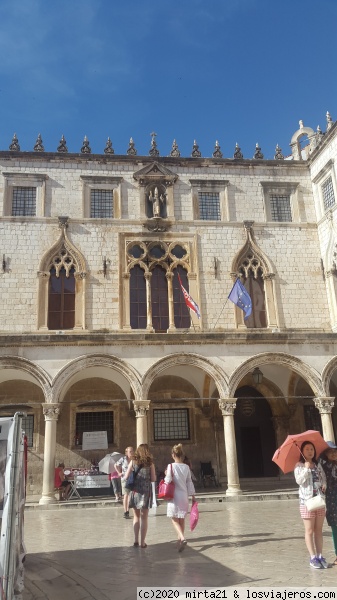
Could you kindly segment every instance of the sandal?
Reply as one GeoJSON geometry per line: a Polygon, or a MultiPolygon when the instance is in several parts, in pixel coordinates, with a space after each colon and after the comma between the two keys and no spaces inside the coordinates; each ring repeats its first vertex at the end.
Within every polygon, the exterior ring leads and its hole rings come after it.
{"type": "Polygon", "coordinates": [[[135,547],[139,547],[139,543],[138,542],[134,542],[133,546],[135,547]]]}
{"type": "Polygon", "coordinates": [[[145,542],[142,546],[141,544],[141,548],[144,548],[142,549],[147,548],[147,544],[145,542]]]}
{"type": "Polygon", "coordinates": [[[336,558],[332,564],[333,565],[337,565],[337,556],[336,558]]]}
{"type": "Polygon", "coordinates": [[[183,540],[181,540],[180,543],[178,550],[178,552],[180,552],[181,553],[185,548],[187,544],[187,540],[185,539],[183,540]]]}

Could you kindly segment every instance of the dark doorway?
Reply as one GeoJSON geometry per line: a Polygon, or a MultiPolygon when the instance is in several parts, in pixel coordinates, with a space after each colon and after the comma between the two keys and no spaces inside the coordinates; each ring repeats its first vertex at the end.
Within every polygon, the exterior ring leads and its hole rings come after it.
{"type": "Polygon", "coordinates": [[[241,429],[241,441],[242,457],[243,477],[261,477],[264,475],[263,470],[263,458],[262,454],[260,430],[259,427],[245,427],[241,429]]]}
{"type": "Polygon", "coordinates": [[[276,449],[275,433],[272,421],[272,412],[268,402],[254,387],[247,386],[238,389],[235,395],[238,398],[234,415],[235,430],[239,473],[239,477],[274,477],[278,475],[278,467],[272,461],[272,457],[276,449]]]}

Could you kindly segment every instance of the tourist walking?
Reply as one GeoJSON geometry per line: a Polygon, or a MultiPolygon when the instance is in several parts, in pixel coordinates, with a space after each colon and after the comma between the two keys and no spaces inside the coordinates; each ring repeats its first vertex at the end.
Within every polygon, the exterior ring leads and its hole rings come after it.
{"type": "Polygon", "coordinates": [[[127,470],[123,479],[127,480],[133,469],[136,475],[136,479],[133,491],[129,493],[129,508],[133,508],[134,512],[133,526],[134,530],[134,547],[146,548],[147,545],[145,541],[148,527],[148,512],[151,502],[151,482],[156,482],[156,473],[152,455],[147,444],[140,444],[137,449],[132,460],[130,462],[127,470]]]}
{"type": "Polygon", "coordinates": [[[125,450],[125,456],[118,460],[115,466],[116,471],[121,474],[121,481],[123,500],[124,514],[124,518],[129,518],[129,495],[130,491],[125,486],[125,475],[131,460],[132,460],[134,454],[134,450],[132,446],[128,446],[125,450]]]}
{"type": "Polygon", "coordinates": [[[325,492],[326,486],[326,477],[322,466],[317,462],[315,445],[308,441],[304,441],[301,446],[300,451],[301,453],[300,460],[296,465],[294,471],[295,479],[299,487],[300,509],[300,514],[303,520],[305,535],[305,542],[310,555],[310,567],[317,569],[327,568],[328,564],[322,555],[323,539],[323,526],[325,515],[325,508],[309,511],[306,506],[306,501],[311,498],[325,492]]]}
{"type": "Polygon", "coordinates": [[[320,455],[319,462],[322,466],[325,473],[327,482],[326,493],[326,517],[328,524],[331,528],[335,555],[334,565],[337,565],[337,447],[335,443],[328,441],[329,448],[320,455]]]}
{"type": "Polygon", "coordinates": [[[178,537],[178,551],[181,552],[185,549],[187,542],[185,538],[185,520],[189,507],[189,496],[192,496],[192,503],[195,503],[195,489],[192,480],[190,467],[184,463],[184,455],[182,445],[178,444],[172,448],[172,456],[174,463],[169,464],[166,470],[165,483],[174,482],[174,496],[173,500],[168,502],[167,509],[167,516],[172,519],[172,523],[178,537]]]}

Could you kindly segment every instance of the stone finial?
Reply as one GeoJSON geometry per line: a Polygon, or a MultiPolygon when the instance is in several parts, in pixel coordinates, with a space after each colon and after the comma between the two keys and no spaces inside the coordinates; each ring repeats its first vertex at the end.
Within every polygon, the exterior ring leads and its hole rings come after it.
{"type": "Polygon", "coordinates": [[[238,144],[237,142],[235,148],[235,149],[233,157],[235,159],[243,159],[243,155],[241,151],[241,149],[238,144]]]}
{"type": "Polygon", "coordinates": [[[104,149],[104,153],[107,154],[114,154],[114,150],[112,146],[112,142],[110,138],[111,137],[108,137],[105,148],[104,149]]]}
{"type": "Polygon", "coordinates": [[[282,150],[277,143],[275,150],[275,153],[274,157],[276,160],[280,160],[284,159],[284,155],[282,154],[282,150]]]}
{"type": "Polygon", "coordinates": [[[34,151],[37,152],[44,152],[44,148],[43,143],[41,136],[41,134],[39,133],[35,144],[34,147],[34,151]]]}
{"type": "Polygon", "coordinates": [[[332,127],[333,123],[333,121],[329,112],[328,110],[326,114],[327,126],[327,131],[332,127]]]}
{"type": "Polygon", "coordinates": [[[173,157],[180,157],[181,154],[180,153],[176,140],[174,139],[172,144],[172,148],[170,152],[170,156],[173,157]]]}
{"type": "Polygon", "coordinates": [[[90,144],[88,139],[87,136],[85,136],[83,142],[83,144],[81,148],[81,153],[86,154],[87,154],[91,153],[91,149],[89,144],[90,144]]]}
{"type": "Polygon", "coordinates": [[[137,155],[137,150],[135,149],[135,145],[132,137],[131,137],[129,142],[129,146],[127,150],[127,155],[129,155],[133,156],[137,155]]]}
{"type": "Polygon", "coordinates": [[[303,120],[299,120],[299,128],[302,129],[303,129],[304,125],[303,120]]]}
{"type": "Polygon", "coordinates": [[[57,152],[62,153],[67,153],[68,151],[67,144],[66,146],[66,141],[64,135],[62,135],[59,145],[57,148],[57,152]]]}
{"type": "Polygon", "coordinates": [[[9,147],[10,152],[11,151],[15,151],[19,152],[20,150],[20,146],[15,132],[12,139],[12,142],[9,147]]]}
{"type": "Polygon", "coordinates": [[[256,147],[255,152],[253,158],[256,159],[263,159],[264,157],[263,153],[261,152],[261,148],[260,148],[258,143],[256,143],[256,147]]]}
{"type": "Polygon", "coordinates": [[[196,158],[201,157],[201,152],[200,152],[198,144],[197,145],[196,140],[194,140],[191,156],[191,157],[196,158]]]}
{"type": "Polygon", "coordinates": [[[158,150],[155,138],[158,135],[154,132],[153,132],[149,135],[151,135],[151,147],[149,151],[149,155],[152,156],[159,156],[159,150],[158,150]]]}
{"type": "Polygon", "coordinates": [[[212,156],[215,158],[221,158],[223,157],[218,140],[216,140],[215,145],[215,147],[212,156]]]}

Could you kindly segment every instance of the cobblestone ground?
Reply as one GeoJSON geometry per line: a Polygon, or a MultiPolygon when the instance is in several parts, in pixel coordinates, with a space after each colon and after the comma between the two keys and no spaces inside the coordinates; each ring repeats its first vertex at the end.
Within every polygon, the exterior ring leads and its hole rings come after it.
{"type": "MultiPolygon", "coordinates": [[[[187,531],[188,545],[184,553],[178,554],[172,526],[165,513],[165,506],[160,506],[155,516],[149,516],[148,549],[133,548],[132,520],[123,519],[122,507],[82,509],[27,511],[25,517],[25,538],[27,550],[24,600],[104,600],[109,599],[136,600],[136,586],[234,586],[239,587],[292,586],[337,586],[337,567],[317,571],[310,568],[304,541],[303,527],[296,500],[199,504],[200,514],[199,524],[193,533],[187,531]]],[[[334,559],[330,528],[324,525],[324,554],[330,562],[334,559]]]]}

